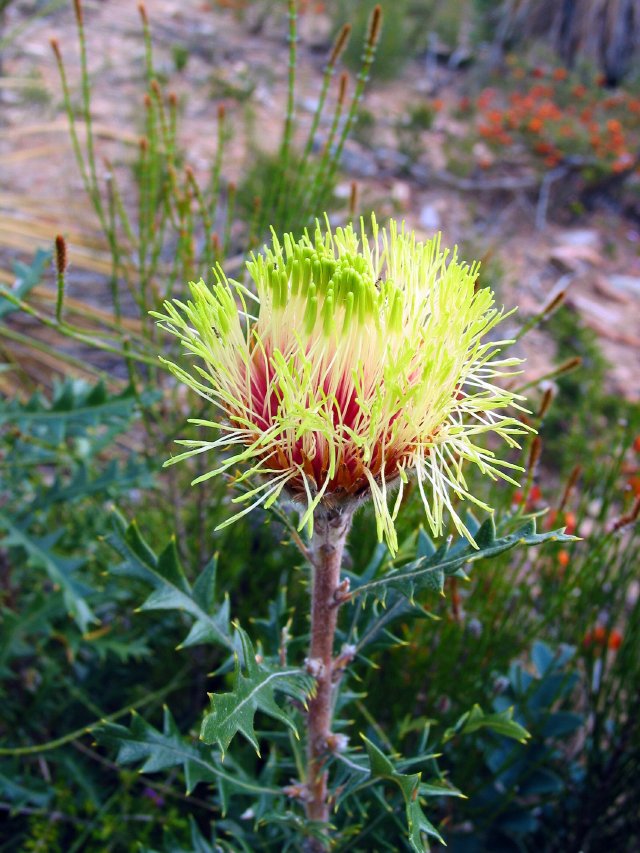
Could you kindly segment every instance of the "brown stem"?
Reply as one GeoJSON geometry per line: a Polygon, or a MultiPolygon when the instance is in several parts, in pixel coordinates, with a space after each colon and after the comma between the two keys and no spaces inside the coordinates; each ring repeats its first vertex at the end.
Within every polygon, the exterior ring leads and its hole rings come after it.
{"type": "MultiPolygon", "coordinates": [[[[329,809],[327,785],[328,772],[324,769],[330,741],[333,704],[333,692],[332,675],[334,641],[340,598],[339,591],[341,562],[347,535],[351,525],[352,513],[336,511],[315,519],[313,536],[310,545],[310,558],[313,571],[311,613],[311,636],[308,668],[317,678],[316,693],[309,703],[307,723],[307,752],[308,762],[306,811],[309,819],[327,824],[329,820],[329,809]]],[[[328,837],[326,843],[315,839],[309,841],[306,848],[309,853],[325,850],[328,843],[328,837]]]]}

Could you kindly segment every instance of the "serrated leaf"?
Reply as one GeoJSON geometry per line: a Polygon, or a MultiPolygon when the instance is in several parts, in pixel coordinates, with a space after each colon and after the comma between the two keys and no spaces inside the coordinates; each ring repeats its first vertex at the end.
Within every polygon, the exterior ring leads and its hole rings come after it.
{"type": "Polygon", "coordinates": [[[113,570],[117,573],[128,574],[145,581],[154,587],[154,591],[138,609],[142,611],[161,609],[174,609],[190,614],[195,620],[181,647],[190,646],[206,642],[217,643],[232,651],[235,647],[229,624],[229,604],[227,599],[215,611],[215,559],[205,567],[192,590],[182,567],[174,540],[157,556],[144,539],[134,521],[128,525],[116,512],[113,517],[114,532],[107,537],[108,542],[124,560],[123,564],[113,570]]]}
{"type": "Polygon", "coordinates": [[[240,772],[232,773],[220,766],[218,757],[211,749],[182,736],[168,708],[164,709],[162,730],[156,729],[137,714],[133,714],[130,728],[114,723],[105,724],[96,730],[96,736],[100,742],[118,747],[117,761],[124,764],[141,764],[141,772],[156,772],[174,767],[182,767],[184,773],[187,793],[191,793],[199,782],[217,783],[224,786],[226,798],[235,793],[251,794],[256,796],[280,794],[279,790],[267,788],[258,784],[240,772]]]}
{"type": "Polygon", "coordinates": [[[533,546],[547,542],[562,542],[575,541],[575,537],[565,534],[563,528],[555,531],[536,533],[535,519],[530,519],[515,532],[496,539],[493,518],[489,517],[479,528],[476,535],[477,549],[461,538],[451,549],[445,543],[434,554],[417,559],[399,569],[393,569],[377,579],[362,581],[352,591],[352,599],[358,596],[371,594],[383,599],[388,589],[394,588],[412,600],[417,589],[424,588],[440,589],[441,578],[454,575],[461,570],[464,565],[501,554],[519,545],[533,546]]]}
{"type": "Polygon", "coordinates": [[[408,833],[408,839],[411,849],[418,853],[422,853],[429,849],[424,836],[431,836],[444,844],[442,837],[434,826],[427,818],[420,803],[421,783],[421,773],[405,774],[398,772],[393,763],[380,749],[363,735],[362,736],[368,756],[371,776],[375,778],[381,778],[396,784],[400,789],[405,803],[408,833]]]}
{"type": "Polygon", "coordinates": [[[349,642],[353,642],[359,652],[375,643],[385,647],[398,645],[398,641],[391,639],[388,630],[391,624],[398,619],[410,613],[413,617],[418,617],[435,619],[435,617],[419,605],[410,601],[405,597],[392,591],[387,597],[384,608],[380,603],[374,601],[370,609],[367,613],[364,625],[357,625],[362,618],[362,610],[356,610],[356,615],[359,619],[354,620],[349,636],[349,642]]]}
{"type": "Polygon", "coordinates": [[[259,755],[259,747],[254,728],[255,713],[259,710],[285,724],[297,735],[297,730],[292,720],[276,703],[274,693],[276,688],[304,702],[316,683],[304,671],[296,668],[278,668],[257,663],[254,647],[245,631],[237,628],[242,644],[242,664],[237,653],[234,678],[234,690],[229,693],[212,695],[211,711],[203,720],[200,737],[206,743],[218,743],[224,754],[235,735],[240,732],[254,747],[259,755]]]}
{"type": "Polygon", "coordinates": [[[7,531],[3,543],[7,546],[17,546],[23,549],[33,565],[45,570],[55,587],[61,591],[66,608],[83,633],[87,631],[90,624],[99,622],[85,598],[91,593],[90,588],[79,582],[73,574],[84,564],[84,560],[67,558],[56,553],[53,549],[63,532],[55,531],[43,537],[38,537],[31,534],[27,523],[16,523],[6,513],[0,512],[0,527],[7,531]]]}
{"type": "Polygon", "coordinates": [[[454,726],[446,730],[442,738],[445,743],[457,735],[471,734],[481,729],[488,729],[500,735],[517,740],[524,744],[530,736],[526,729],[513,719],[513,708],[508,708],[501,712],[485,713],[479,705],[475,704],[472,709],[461,716],[454,726]]]}

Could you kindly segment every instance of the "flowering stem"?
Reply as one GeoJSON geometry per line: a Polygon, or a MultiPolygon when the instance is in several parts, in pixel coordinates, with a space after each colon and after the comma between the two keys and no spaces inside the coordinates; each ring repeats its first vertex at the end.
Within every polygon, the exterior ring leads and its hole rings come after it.
{"type": "MultiPolygon", "coordinates": [[[[329,806],[327,792],[327,772],[324,768],[330,743],[333,705],[333,691],[332,674],[334,641],[340,597],[340,573],[343,551],[352,520],[351,512],[336,511],[315,518],[314,531],[310,546],[310,558],[313,571],[311,613],[311,635],[308,668],[317,677],[316,693],[310,701],[307,722],[307,750],[308,758],[307,779],[308,797],[306,807],[308,819],[327,824],[329,819],[329,806]]],[[[313,840],[307,850],[312,853],[326,849],[324,843],[313,840]]]]}

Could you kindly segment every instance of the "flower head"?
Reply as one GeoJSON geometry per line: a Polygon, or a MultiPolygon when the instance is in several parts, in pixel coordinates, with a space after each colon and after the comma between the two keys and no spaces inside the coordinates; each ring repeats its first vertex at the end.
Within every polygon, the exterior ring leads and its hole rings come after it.
{"type": "Polygon", "coordinates": [[[409,475],[416,479],[432,533],[442,534],[444,511],[449,512],[458,530],[474,541],[451,503],[454,495],[490,509],[469,493],[462,464],[471,461],[490,477],[511,480],[505,469],[516,468],[475,443],[481,434],[492,431],[513,447],[526,428],[503,410],[518,403],[516,395],[493,384],[495,379],[510,374],[518,359],[497,359],[500,345],[509,342],[483,340],[505,315],[495,307],[491,291],[474,288],[479,266],[468,266],[441,249],[439,236],[424,243],[395,223],[380,231],[373,217],[371,236],[362,228],[317,228],[297,241],[289,233],[247,263],[256,294],[216,269],[216,284],[191,283],[191,301],[165,302],[163,314],[155,314],[163,328],[177,336],[195,360],[191,371],[167,361],[172,372],[217,409],[216,419],[193,421],[218,431],[213,440],[185,440],[186,451],[166,464],[213,449],[229,451],[216,468],[194,482],[243,465],[238,481],[258,480],[234,501],[250,503],[234,519],[261,503],[268,506],[283,494],[302,506],[300,527],[312,526],[314,512],[338,508],[372,497],[380,536],[393,551],[398,547],[394,522],[409,475]],[[393,510],[387,505],[391,490],[398,487],[393,510]]]}

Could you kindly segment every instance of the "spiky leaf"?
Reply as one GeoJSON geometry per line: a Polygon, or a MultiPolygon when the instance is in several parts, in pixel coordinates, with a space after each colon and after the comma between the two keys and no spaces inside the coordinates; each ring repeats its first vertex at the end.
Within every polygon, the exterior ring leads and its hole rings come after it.
{"type": "Polygon", "coordinates": [[[314,680],[300,669],[276,667],[257,662],[254,648],[248,636],[242,629],[238,628],[242,646],[242,663],[237,653],[236,658],[233,692],[213,695],[211,699],[211,712],[204,717],[201,730],[201,739],[207,743],[218,743],[224,753],[235,735],[240,732],[254,747],[259,755],[259,747],[254,728],[255,713],[259,710],[285,724],[297,735],[296,727],[292,720],[275,701],[274,692],[278,690],[304,702],[313,689],[314,680]]]}
{"type": "Polygon", "coordinates": [[[224,806],[232,794],[241,793],[254,796],[271,795],[279,793],[277,789],[269,789],[259,785],[240,771],[232,772],[221,766],[219,756],[212,750],[182,735],[168,708],[164,707],[163,730],[156,729],[140,716],[133,713],[130,728],[114,723],[104,724],[95,733],[100,742],[118,747],[117,762],[141,764],[140,771],[147,773],[157,772],[174,767],[182,767],[184,774],[187,793],[191,793],[199,782],[217,783],[220,793],[221,802],[224,806]]]}
{"type": "Polygon", "coordinates": [[[499,555],[517,546],[531,546],[549,542],[566,542],[575,541],[575,537],[565,534],[563,529],[537,534],[535,519],[528,519],[517,531],[497,538],[493,518],[489,517],[479,528],[475,534],[476,548],[461,538],[451,547],[446,543],[433,553],[419,558],[398,569],[392,569],[381,577],[362,583],[353,590],[352,597],[371,594],[383,601],[388,589],[396,589],[411,600],[417,590],[426,588],[440,590],[445,577],[455,575],[467,564],[499,555]]]}
{"type": "Polygon", "coordinates": [[[513,708],[508,708],[498,713],[485,713],[479,705],[475,704],[472,709],[461,716],[454,726],[446,730],[443,737],[443,743],[458,735],[470,734],[484,728],[506,737],[525,743],[530,736],[526,729],[513,719],[513,708]]]}
{"type": "Polygon", "coordinates": [[[115,512],[113,522],[114,531],[106,539],[123,559],[123,563],[113,569],[116,573],[127,574],[149,583],[155,589],[138,610],[175,609],[189,614],[195,620],[181,647],[191,646],[200,643],[215,643],[225,647],[232,652],[235,648],[229,622],[229,603],[227,598],[216,610],[215,597],[216,557],[209,562],[192,588],[186,578],[173,538],[158,556],[142,536],[135,522],[128,524],[115,512]]]}
{"type": "Polygon", "coordinates": [[[408,840],[412,850],[421,853],[429,849],[426,840],[426,836],[430,836],[443,843],[443,839],[437,830],[425,815],[420,802],[420,795],[426,793],[421,784],[421,773],[407,774],[400,773],[389,758],[382,751],[362,734],[369,761],[371,777],[385,779],[399,787],[405,803],[408,832],[408,840]]]}

